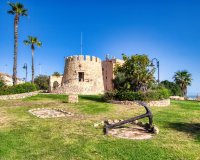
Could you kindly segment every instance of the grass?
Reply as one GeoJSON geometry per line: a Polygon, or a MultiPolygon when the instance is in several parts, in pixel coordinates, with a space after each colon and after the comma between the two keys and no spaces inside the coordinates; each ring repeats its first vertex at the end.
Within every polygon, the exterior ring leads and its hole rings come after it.
{"type": "Polygon", "coordinates": [[[72,104],[66,103],[67,97],[64,95],[46,95],[42,94],[21,100],[0,101],[0,160],[15,159],[24,159],[28,160],[43,159],[55,160],[66,159],[74,160],[79,159],[106,159],[113,160],[118,159],[155,160],[167,159],[178,160],[200,160],[200,103],[193,101],[173,101],[170,107],[151,107],[154,117],[154,123],[159,127],[160,133],[150,140],[127,140],[103,135],[101,128],[94,128],[92,124],[108,119],[125,119],[135,116],[144,112],[144,108],[140,108],[110,104],[103,102],[100,96],[80,96],[80,102],[77,104],[72,104]],[[48,119],[40,119],[30,114],[28,110],[33,108],[61,108],[71,112],[75,113],[75,116],[62,118],[48,119]]]}

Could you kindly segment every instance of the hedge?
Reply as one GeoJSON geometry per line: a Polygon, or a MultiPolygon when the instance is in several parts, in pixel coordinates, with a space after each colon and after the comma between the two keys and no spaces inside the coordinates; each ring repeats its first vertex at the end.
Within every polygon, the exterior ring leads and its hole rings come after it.
{"type": "Polygon", "coordinates": [[[109,100],[113,99],[123,101],[127,100],[129,101],[133,101],[137,100],[142,101],[148,101],[159,100],[168,99],[170,95],[170,93],[168,89],[159,89],[155,90],[151,90],[146,92],[141,92],[125,91],[119,91],[109,92],[105,93],[104,98],[105,100],[109,100]]]}
{"type": "Polygon", "coordinates": [[[29,83],[22,83],[24,84],[20,84],[13,86],[5,86],[0,88],[0,95],[4,95],[17,94],[23,93],[36,91],[37,90],[37,86],[35,84],[29,83]]]}

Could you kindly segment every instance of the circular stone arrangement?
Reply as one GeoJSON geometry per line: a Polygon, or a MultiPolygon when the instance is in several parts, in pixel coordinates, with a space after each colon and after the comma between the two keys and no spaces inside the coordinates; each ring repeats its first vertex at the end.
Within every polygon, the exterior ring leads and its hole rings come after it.
{"type": "Polygon", "coordinates": [[[41,108],[36,108],[38,109],[33,109],[29,110],[30,113],[40,118],[53,118],[60,117],[71,116],[75,115],[73,113],[64,111],[64,110],[59,109],[55,109],[41,108]]]}
{"type": "Polygon", "coordinates": [[[120,127],[112,129],[111,129],[108,131],[108,135],[111,135],[115,137],[129,139],[139,140],[143,140],[152,138],[154,134],[149,132],[143,127],[136,125],[132,125],[128,127],[120,127]]]}

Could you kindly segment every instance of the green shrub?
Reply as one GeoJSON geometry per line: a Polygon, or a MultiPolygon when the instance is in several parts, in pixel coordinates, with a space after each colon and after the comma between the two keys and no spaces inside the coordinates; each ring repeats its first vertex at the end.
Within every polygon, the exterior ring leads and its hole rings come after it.
{"type": "Polygon", "coordinates": [[[106,100],[114,99],[122,101],[128,100],[129,101],[133,101],[137,100],[141,101],[145,101],[160,100],[169,98],[170,94],[168,89],[163,88],[161,89],[156,90],[152,90],[145,92],[141,92],[125,91],[119,91],[106,93],[104,96],[106,100]]]}
{"type": "Polygon", "coordinates": [[[3,78],[2,80],[0,76],[0,88],[2,88],[6,86],[5,81],[4,83],[3,78]]]}
{"type": "Polygon", "coordinates": [[[105,101],[110,100],[111,100],[115,98],[116,94],[116,92],[114,91],[108,91],[110,92],[106,92],[103,97],[103,100],[107,100],[105,101]]]}
{"type": "Polygon", "coordinates": [[[163,81],[159,84],[162,86],[166,88],[170,91],[170,95],[175,96],[182,96],[182,92],[180,86],[177,84],[173,82],[171,82],[167,80],[163,81]]]}
{"type": "Polygon", "coordinates": [[[58,72],[54,72],[52,75],[52,76],[56,76],[59,77],[63,75],[58,72]]]}
{"type": "Polygon", "coordinates": [[[13,86],[5,86],[0,89],[0,95],[5,95],[16,94],[30,92],[36,91],[37,89],[36,85],[31,83],[22,83],[24,84],[20,84],[13,86]]]}

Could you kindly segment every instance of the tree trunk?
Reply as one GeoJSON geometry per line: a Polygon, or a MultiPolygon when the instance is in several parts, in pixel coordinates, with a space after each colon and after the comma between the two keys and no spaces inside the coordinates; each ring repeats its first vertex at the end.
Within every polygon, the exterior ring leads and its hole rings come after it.
{"type": "Polygon", "coordinates": [[[185,88],[184,91],[184,97],[187,97],[187,88],[185,88]]]}
{"type": "Polygon", "coordinates": [[[34,83],[34,49],[32,49],[32,83],[34,83]]]}
{"type": "Polygon", "coordinates": [[[17,83],[17,65],[18,51],[18,27],[19,17],[17,14],[14,19],[14,57],[13,72],[13,78],[12,76],[13,81],[13,85],[16,85],[17,83]]]}

